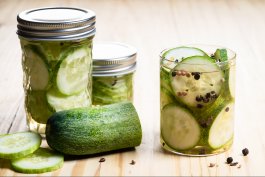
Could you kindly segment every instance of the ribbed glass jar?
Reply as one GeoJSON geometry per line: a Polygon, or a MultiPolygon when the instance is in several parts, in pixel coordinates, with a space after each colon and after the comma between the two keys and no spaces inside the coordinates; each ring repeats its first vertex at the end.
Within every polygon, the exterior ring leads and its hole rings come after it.
{"type": "Polygon", "coordinates": [[[18,29],[17,33],[19,36],[22,52],[22,63],[24,76],[25,108],[29,130],[44,134],[47,120],[54,112],[74,108],[91,106],[92,102],[92,44],[95,31],[95,14],[91,11],[82,9],[56,7],[52,8],[45,8],[29,10],[18,14],[18,29]]]}

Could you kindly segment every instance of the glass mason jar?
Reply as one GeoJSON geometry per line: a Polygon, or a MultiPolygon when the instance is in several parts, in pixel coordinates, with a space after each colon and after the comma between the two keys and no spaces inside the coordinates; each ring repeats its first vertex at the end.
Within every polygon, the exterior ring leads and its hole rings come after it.
{"type": "Polygon", "coordinates": [[[91,106],[92,102],[92,41],[95,34],[95,15],[93,11],[83,9],[54,7],[55,8],[45,8],[29,10],[23,12],[18,15],[18,28],[17,33],[19,37],[22,50],[23,84],[25,95],[25,109],[29,130],[44,134],[47,120],[55,112],[73,108],[91,106]]]}
{"type": "Polygon", "coordinates": [[[93,91],[92,95],[93,101],[93,105],[103,105],[115,103],[125,101],[133,101],[133,76],[136,69],[136,49],[133,47],[126,44],[114,42],[102,42],[100,43],[95,43],[93,49],[93,91]]]}
{"type": "Polygon", "coordinates": [[[160,69],[160,90],[161,134],[160,138],[163,148],[177,154],[193,156],[202,156],[221,153],[227,150],[232,146],[234,133],[234,111],[235,89],[235,70],[236,54],[232,51],[224,47],[203,45],[192,45],[194,46],[179,47],[163,50],[160,56],[161,60],[160,69]]]}

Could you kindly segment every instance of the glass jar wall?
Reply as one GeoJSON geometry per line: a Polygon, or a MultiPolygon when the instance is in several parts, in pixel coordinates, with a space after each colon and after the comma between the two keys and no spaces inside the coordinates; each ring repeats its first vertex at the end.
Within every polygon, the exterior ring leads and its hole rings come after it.
{"type": "Polygon", "coordinates": [[[45,133],[46,123],[49,117],[55,112],[74,108],[91,106],[92,102],[92,44],[95,33],[95,16],[94,12],[88,10],[72,8],[45,8],[28,10],[20,13],[18,16],[18,29],[17,33],[19,36],[22,52],[22,64],[24,77],[23,84],[25,95],[25,108],[28,124],[30,131],[34,131],[43,134],[45,133]]]}
{"type": "Polygon", "coordinates": [[[211,46],[200,45],[196,46],[185,46],[164,50],[161,54],[160,77],[160,101],[161,123],[161,145],[167,150],[178,154],[196,156],[202,156],[224,152],[230,148],[233,142],[234,130],[234,111],[235,89],[235,53],[228,49],[216,46],[211,46]]]}

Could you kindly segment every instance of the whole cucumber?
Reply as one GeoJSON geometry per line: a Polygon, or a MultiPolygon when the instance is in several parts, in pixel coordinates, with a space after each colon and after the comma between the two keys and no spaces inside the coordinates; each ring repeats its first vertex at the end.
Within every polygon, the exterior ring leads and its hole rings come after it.
{"type": "Polygon", "coordinates": [[[115,104],[91,108],[78,108],[55,113],[48,119],[46,127],[46,139],[49,146],[54,149],[65,154],[74,155],[87,155],[133,147],[141,145],[142,131],[140,121],[137,113],[132,103],[128,102],[124,102],[115,104]]]}

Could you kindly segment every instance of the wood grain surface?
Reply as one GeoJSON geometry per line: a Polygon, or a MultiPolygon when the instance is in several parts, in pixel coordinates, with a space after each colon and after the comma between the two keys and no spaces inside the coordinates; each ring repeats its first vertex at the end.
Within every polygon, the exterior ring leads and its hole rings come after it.
{"type": "MultiPolygon", "coordinates": [[[[115,41],[124,42],[135,46],[138,50],[138,66],[135,81],[135,105],[139,114],[143,128],[143,140],[141,145],[132,151],[126,151],[89,157],[81,157],[77,159],[67,159],[63,168],[55,172],[42,174],[39,176],[83,176],[135,176],[139,175],[144,176],[229,176],[244,176],[265,175],[264,165],[265,161],[265,61],[265,1],[259,0],[181,0],[177,1],[171,0],[110,0],[64,1],[10,0],[0,0],[0,133],[8,133],[27,130],[23,101],[21,53],[19,42],[16,32],[16,15],[23,10],[46,6],[70,6],[86,8],[94,10],[97,15],[97,30],[95,41],[115,41]],[[219,155],[198,158],[178,156],[162,150],[159,141],[159,57],[159,53],[164,49],[173,46],[192,43],[215,44],[225,46],[234,50],[237,54],[236,118],[235,141],[232,149],[219,155]],[[241,164],[241,168],[227,166],[225,162],[229,155],[241,164]],[[242,156],[241,150],[246,147],[251,151],[247,157],[242,156]],[[208,167],[210,163],[218,164],[218,167],[208,167]],[[107,160],[103,163],[98,163],[101,157],[107,160]],[[133,165],[129,164],[133,159],[137,163],[133,165]]],[[[11,171],[9,162],[0,159],[0,176],[19,176],[24,175],[11,171]]]]}

